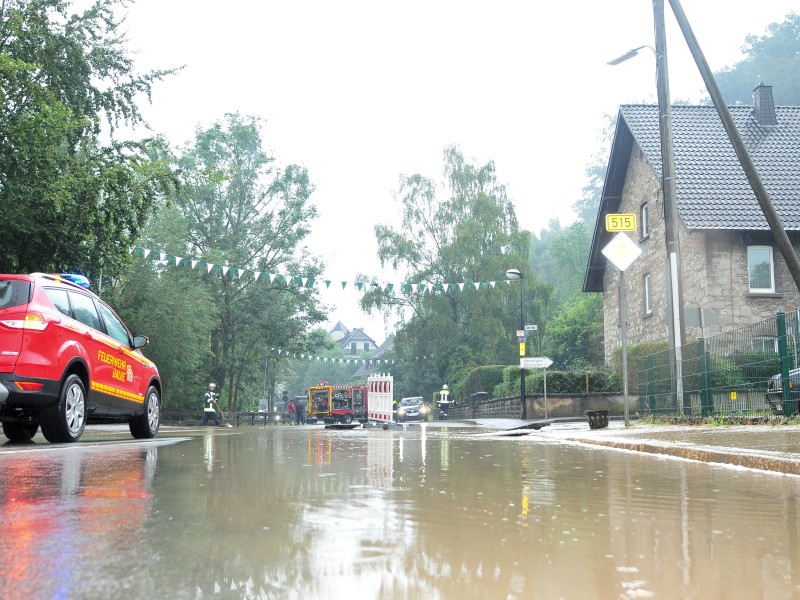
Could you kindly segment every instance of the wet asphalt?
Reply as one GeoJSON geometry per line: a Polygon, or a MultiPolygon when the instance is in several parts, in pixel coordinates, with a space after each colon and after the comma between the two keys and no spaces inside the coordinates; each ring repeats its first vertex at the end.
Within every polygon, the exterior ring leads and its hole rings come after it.
{"type": "MultiPolygon", "coordinates": [[[[800,426],[783,424],[722,426],[696,425],[650,425],[631,420],[627,428],[622,420],[611,417],[607,427],[600,429],[590,429],[588,419],[576,418],[529,421],[501,418],[484,418],[407,424],[408,428],[429,427],[462,426],[475,429],[474,435],[488,440],[507,437],[595,446],[623,451],[637,452],[800,476],[800,426]]],[[[79,443],[86,444],[132,442],[127,425],[89,425],[79,443]]],[[[207,434],[210,428],[216,435],[235,435],[240,428],[162,425],[157,439],[189,438],[207,434]]],[[[45,450],[54,446],[47,443],[39,433],[25,450],[45,450]]],[[[0,452],[23,449],[18,446],[7,443],[0,446],[0,452]]],[[[324,427],[321,425],[309,425],[306,427],[324,427]]],[[[391,424],[394,429],[404,426],[391,424]]]]}

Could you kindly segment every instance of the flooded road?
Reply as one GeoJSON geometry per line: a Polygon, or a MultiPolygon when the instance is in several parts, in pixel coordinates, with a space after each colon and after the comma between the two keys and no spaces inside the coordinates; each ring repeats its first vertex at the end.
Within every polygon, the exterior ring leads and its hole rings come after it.
{"type": "Polygon", "coordinates": [[[152,442],[110,441],[54,447],[44,444],[4,448],[0,454],[0,588],[6,598],[351,598],[421,599],[518,598],[795,598],[800,596],[800,478],[560,442],[544,434],[513,438],[483,437],[477,428],[428,425],[399,430],[334,431],[312,426],[197,430],[191,438],[161,436],[152,442]]]}

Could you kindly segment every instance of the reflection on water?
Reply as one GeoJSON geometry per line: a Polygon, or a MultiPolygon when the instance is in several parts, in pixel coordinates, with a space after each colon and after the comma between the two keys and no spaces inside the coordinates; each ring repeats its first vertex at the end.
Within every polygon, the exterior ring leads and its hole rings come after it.
{"type": "Polygon", "coordinates": [[[152,493],[151,487],[157,461],[157,446],[139,445],[134,448],[99,449],[79,446],[54,452],[24,451],[15,456],[3,456],[0,465],[0,587],[5,598],[74,598],[73,592],[85,586],[110,594],[123,591],[131,581],[123,570],[116,579],[108,579],[106,574],[94,571],[93,566],[114,565],[136,560],[137,553],[146,548],[140,535],[150,516],[152,493]]]}
{"type": "Polygon", "coordinates": [[[790,598],[799,596],[800,479],[590,447],[565,445],[542,436],[496,439],[473,437],[473,430],[452,427],[334,431],[317,427],[253,428],[209,435],[152,451],[106,447],[106,451],[47,453],[2,457],[0,476],[2,585],[13,597],[240,598],[790,598]]]}

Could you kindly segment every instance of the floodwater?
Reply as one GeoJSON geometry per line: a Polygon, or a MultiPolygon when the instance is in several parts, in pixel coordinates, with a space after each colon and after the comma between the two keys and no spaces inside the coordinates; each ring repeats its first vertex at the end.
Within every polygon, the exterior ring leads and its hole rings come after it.
{"type": "Polygon", "coordinates": [[[3,598],[116,598],[457,599],[800,598],[800,478],[560,442],[544,434],[510,438],[476,436],[478,429],[427,424],[406,429],[331,431],[318,426],[211,429],[180,440],[161,434],[156,440],[5,447],[0,455],[0,586],[3,598]]]}

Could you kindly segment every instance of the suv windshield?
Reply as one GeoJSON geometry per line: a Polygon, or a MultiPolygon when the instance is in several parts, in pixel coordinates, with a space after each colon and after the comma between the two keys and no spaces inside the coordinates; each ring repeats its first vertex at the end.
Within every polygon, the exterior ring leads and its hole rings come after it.
{"type": "Polygon", "coordinates": [[[0,280],[0,309],[13,307],[27,304],[29,300],[30,290],[30,283],[26,281],[16,280],[0,280]]]}

